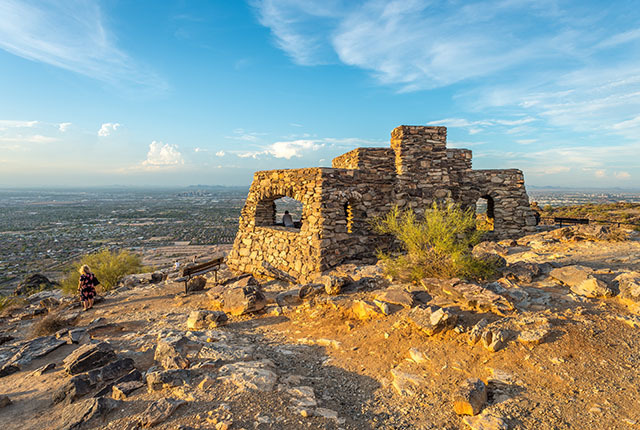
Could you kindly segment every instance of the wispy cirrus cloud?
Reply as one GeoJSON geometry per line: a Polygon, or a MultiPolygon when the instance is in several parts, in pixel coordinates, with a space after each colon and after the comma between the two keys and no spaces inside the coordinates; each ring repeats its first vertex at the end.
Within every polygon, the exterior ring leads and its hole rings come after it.
{"type": "Polygon", "coordinates": [[[23,58],[48,64],[117,86],[131,86],[156,91],[164,91],[167,87],[167,83],[148,67],[137,61],[117,46],[115,39],[105,24],[99,3],[88,0],[56,0],[44,2],[31,0],[3,0],[0,4],[0,48],[23,58]]]}

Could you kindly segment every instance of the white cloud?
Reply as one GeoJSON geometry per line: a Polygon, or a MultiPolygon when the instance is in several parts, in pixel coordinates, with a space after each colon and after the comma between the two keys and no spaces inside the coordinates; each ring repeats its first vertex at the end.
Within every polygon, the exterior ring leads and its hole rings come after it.
{"type": "Polygon", "coordinates": [[[297,140],[293,141],[282,141],[273,143],[263,150],[253,151],[247,151],[238,153],[237,156],[241,158],[258,158],[263,155],[269,155],[278,158],[290,159],[294,157],[302,157],[303,153],[310,150],[315,151],[324,146],[324,144],[317,140],[297,140]]]}
{"type": "Polygon", "coordinates": [[[197,146],[194,150],[194,152],[198,153],[203,152],[207,152],[207,149],[202,148],[198,147],[197,146]]]}
{"type": "Polygon", "coordinates": [[[117,123],[103,123],[101,127],[97,134],[102,137],[106,137],[110,135],[114,132],[119,128],[121,127],[121,124],[117,123]]]}
{"type": "Polygon", "coordinates": [[[50,143],[55,142],[59,140],[58,138],[37,134],[35,135],[27,135],[5,136],[0,136],[0,142],[7,142],[12,143],[10,142],[21,143],[50,143]]]}
{"type": "Polygon", "coordinates": [[[223,150],[217,152],[214,154],[218,157],[222,157],[225,156],[225,151],[221,151],[223,150]]]}
{"type": "Polygon", "coordinates": [[[184,160],[176,145],[164,144],[159,141],[154,141],[149,145],[149,149],[146,160],[142,162],[143,166],[155,168],[164,167],[175,167],[184,164],[184,160]]]}
{"type": "Polygon", "coordinates": [[[534,143],[538,141],[538,139],[519,139],[521,140],[516,140],[517,143],[523,145],[528,145],[534,143]]]}
{"type": "Polygon", "coordinates": [[[616,178],[626,180],[626,179],[630,179],[631,175],[627,172],[625,171],[621,171],[619,172],[615,172],[614,175],[616,178]]]}
{"type": "Polygon", "coordinates": [[[595,177],[600,178],[602,178],[606,177],[606,173],[605,170],[601,169],[599,169],[594,172],[595,177]]]}
{"type": "Polygon", "coordinates": [[[9,120],[0,120],[0,131],[4,131],[13,128],[31,128],[35,126],[40,123],[37,121],[31,121],[9,120]]]}
{"type": "Polygon", "coordinates": [[[60,123],[58,126],[60,132],[66,132],[72,124],[73,123],[67,122],[63,122],[65,123],[60,123]]]}
{"type": "Polygon", "coordinates": [[[42,2],[34,0],[3,0],[0,4],[0,48],[26,59],[45,63],[115,85],[132,84],[137,87],[158,90],[166,89],[166,84],[156,73],[140,64],[115,45],[115,38],[106,26],[99,3],[88,0],[71,0],[42,2]]]}

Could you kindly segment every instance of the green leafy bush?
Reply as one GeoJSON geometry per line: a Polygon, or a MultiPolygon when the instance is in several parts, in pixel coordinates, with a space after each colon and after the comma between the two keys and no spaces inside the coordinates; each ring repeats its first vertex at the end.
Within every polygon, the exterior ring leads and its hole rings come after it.
{"type": "Polygon", "coordinates": [[[96,253],[87,255],[78,262],[72,265],[68,271],[67,275],[61,284],[61,289],[68,294],[76,294],[80,275],[79,268],[85,264],[89,266],[91,270],[100,282],[100,288],[104,291],[108,291],[115,287],[123,276],[134,273],[139,273],[143,271],[143,265],[139,256],[126,250],[116,251],[111,251],[108,249],[104,249],[96,253]]]}
{"type": "Polygon", "coordinates": [[[412,210],[401,211],[396,207],[385,216],[374,219],[372,223],[374,230],[381,234],[390,234],[398,240],[404,252],[396,253],[379,252],[378,256],[384,263],[386,274],[397,280],[416,282],[426,277],[448,278],[453,277],[478,278],[487,278],[495,273],[495,269],[490,263],[474,258],[471,253],[472,247],[481,241],[483,232],[476,229],[476,218],[473,209],[462,210],[459,205],[449,204],[440,206],[434,203],[430,209],[426,210],[423,218],[419,219],[412,210]]]}

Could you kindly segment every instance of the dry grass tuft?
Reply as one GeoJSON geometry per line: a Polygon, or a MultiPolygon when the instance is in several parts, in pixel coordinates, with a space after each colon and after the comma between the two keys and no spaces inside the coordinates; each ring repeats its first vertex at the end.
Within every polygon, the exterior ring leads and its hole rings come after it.
{"type": "Polygon", "coordinates": [[[49,335],[53,334],[68,326],[65,322],[59,315],[55,314],[50,314],[45,317],[35,324],[32,329],[32,333],[33,337],[49,335]]]}

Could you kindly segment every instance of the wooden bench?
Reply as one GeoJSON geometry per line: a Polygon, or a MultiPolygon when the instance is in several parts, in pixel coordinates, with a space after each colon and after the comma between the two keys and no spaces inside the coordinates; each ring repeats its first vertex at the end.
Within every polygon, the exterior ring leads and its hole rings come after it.
{"type": "Polygon", "coordinates": [[[209,272],[214,270],[215,278],[216,283],[217,281],[217,273],[221,266],[224,262],[224,257],[220,257],[209,261],[193,265],[188,266],[182,269],[182,276],[175,280],[179,282],[185,281],[185,294],[188,293],[187,287],[189,280],[195,277],[209,272]]]}
{"type": "Polygon", "coordinates": [[[554,217],[554,222],[560,225],[561,228],[563,224],[589,224],[589,219],[565,218],[567,217],[554,217]]]}

